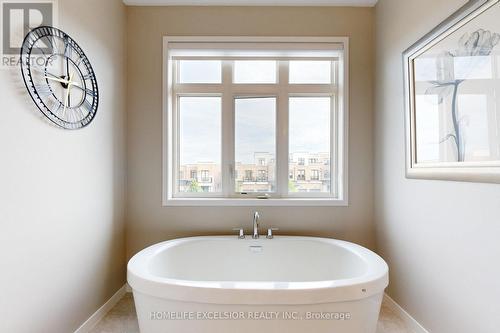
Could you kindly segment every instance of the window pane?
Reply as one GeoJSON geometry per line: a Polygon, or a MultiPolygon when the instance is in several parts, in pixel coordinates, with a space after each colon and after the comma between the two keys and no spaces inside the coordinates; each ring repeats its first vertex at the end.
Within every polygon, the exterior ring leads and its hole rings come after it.
{"type": "Polygon", "coordinates": [[[330,84],[332,79],[331,76],[331,61],[289,61],[289,83],[294,84],[330,84]]]}
{"type": "Polygon", "coordinates": [[[331,131],[330,133],[331,110],[331,99],[328,97],[291,97],[289,103],[289,192],[316,192],[329,193],[331,190],[331,181],[330,176],[331,172],[330,153],[331,131]]]}
{"type": "Polygon", "coordinates": [[[244,192],[275,192],[275,176],[276,162],[275,158],[276,144],[276,98],[239,98],[235,100],[235,152],[236,168],[235,191],[239,193],[244,192]]]}
{"type": "Polygon", "coordinates": [[[221,61],[217,60],[180,60],[179,63],[179,82],[187,84],[188,83],[194,84],[198,83],[215,84],[221,83],[221,61]]]}
{"type": "Polygon", "coordinates": [[[276,83],[277,74],[276,65],[276,61],[249,61],[246,60],[242,61],[234,61],[234,83],[241,84],[272,84],[276,83]]]}
{"type": "Polygon", "coordinates": [[[191,192],[221,192],[221,97],[179,97],[179,160],[178,191],[182,193],[191,192]]]}

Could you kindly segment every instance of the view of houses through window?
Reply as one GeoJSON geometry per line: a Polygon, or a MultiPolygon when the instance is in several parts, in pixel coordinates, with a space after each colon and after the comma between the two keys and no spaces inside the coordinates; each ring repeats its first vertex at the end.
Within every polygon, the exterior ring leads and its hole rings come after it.
{"type": "MultiPolygon", "coordinates": [[[[302,152],[290,154],[289,171],[289,181],[288,186],[290,192],[329,192],[331,184],[330,173],[330,153],[316,153],[302,152]]],[[[269,179],[269,175],[274,175],[276,166],[274,158],[270,153],[264,152],[259,152],[254,155],[254,163],[237,163],[235,171],[237,192],[272,192],[274,189],[274,179],[269,179]]],[[[221,179],[220,166],[214,163],[204,162],[182,165],[180,169],[180,175],[190,175],[180,179],[180,191],[185,192],[221,192],[221,179]]]]}

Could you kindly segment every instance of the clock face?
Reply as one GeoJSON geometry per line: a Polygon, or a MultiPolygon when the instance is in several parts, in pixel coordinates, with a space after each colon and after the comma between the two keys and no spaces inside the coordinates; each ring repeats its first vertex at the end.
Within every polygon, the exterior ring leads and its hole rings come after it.
{"type": "Polygon", "coordinates": [[[66,129],[77,129],[87,126],[94,118],[97,111],[99,96],[95,74],[89,61],[82,50],[72,38],[60,30],[52,27],[40,27],[33,30],[25,37],[21,51],[21,70],[25,84],[33,100],[41,112],[56,125],[66,129]]]}

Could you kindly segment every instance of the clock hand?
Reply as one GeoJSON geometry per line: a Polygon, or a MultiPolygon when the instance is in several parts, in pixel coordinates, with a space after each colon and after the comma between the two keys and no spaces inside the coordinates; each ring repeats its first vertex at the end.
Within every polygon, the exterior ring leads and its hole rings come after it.
{"type": "Polygon", "coordinates": [[[67,56],[66,58],[66,69],[67,77],[69,77],[69,60],[67,56]]]}
{"type": "Polygon", "coordinates": [[[43,74],[45,79],[54,81],[59,82],[66,85],[66,89],[67,89],[64,100],[64,106],[62,115],[63,119],[66,115],[66,111],[69,106],[70,101],[71,89],[73,87],[79,88],[81,90],[85,92],[87,91],[78,84],[78,83],[73,81],[74,73],[70,74],[69,80],[66,80],[57,76],[46,71],[43,71],[37,68],[33,67],[34,70],[43,74]]]}
{"type": "Polygon", "coordinates": [[[82,90],[84,90],[79,84],[73,81],[70,81],[58,78],[49,77],[45,76],[45,78],[51,80],[65,84],[69,86],[73,86],[78,88],[82,90]]]}
{"type": "Polygon", "coordinates": [[[71,100],[70,93],[71,87],[71,83],[73,76],[74,73],[70,75],[69,62],[69,60],[67,56],[66,57],[66,76],[68,79],[68,87],[67,85],[68,93],[67,91],[68,99],[68,104],[71,100]]]}
{"type": "Polygon", "coordinates": [[[70,82],[69,84],[70,84],[75,87],[83,91],[83,92],[87,92],[89,90],[87,89],[86,89],[77,83],[70,82]]]}
{"type": "Polygon", "coordinates": [[[66,110],[68,106],[69,92],[69,86],[65,95],[64,106],[62,115],[63,117],[64,118],[66,114],[66,110]]]}
{"type": "Polygon", "coordinates": [[[44,78],[65,84],[69,86],[69,85],[77,87],[81,89],[83,89],[79,84],[73,81],[61,79],[61,78],[45,76],[44,78]]]}
{"type": "Polygon", "coordinates": [[[78,85],[77,83],[66,80],[58,76],[48,72],[40,70],[41,69],[35,68],[33,67],[34,70],[42,74],[44,74],[44,78],[62,83],[67,84],[71,83],[74,85],[78,85]]]}
{"type": "Polygon", "coordinates": [[[68,84],[67,91],[65,97],[63,113],[63,117],[65,117],[66,111],[66,110],[69,106],[69,102],[70,92],[72,86],[71,82],[74,73],[73,72],[70,76],[69,81],[70,83],[68,84]]]}
{"type": "Polygon", "coordinates": [[[65,84],[69,85],[70,84],[77,87],[81,88],[79,84],[70,80],[66,80],[58,76],[48,72],[40,70],[40,69],[33,67],[32,69],[42,74],[44,74],[44,78],[55,81],[65,84]]]}
{"type": "Polygon", "coordinates": [[[69,61],[69,59],[66,55],[66,77],[68,77],[69,78],[68,87],[67,86],[68,92],[68,100],[70,100],[70,95],[71,85],[72,77],[73,75],[70,76],[69,61]]]}
{"type": "Polygon", "coordinates": [[[70,50],[69,40],[66,37],[64,40],[65,47],[64,52],[64,57],[66,61],[66,77],[70,77],[69,61],[69,57],[68,57],[70,50]]]}
{"type": "Polygon", "coordinates": [[[60,77],[49,72],[47,72],[38,68],[34,67],[30,68],[40,73],[45,75],[49,75],[50,77],[60,79],[60,77]]]}
{"type": "Polygon", "coordinates": [[[64,84],[68,84],[68,86],[71,82],[70,81],[55,77],[45,76],[43,77],[46,78],[46,79],[56,81],[64,84]]]}

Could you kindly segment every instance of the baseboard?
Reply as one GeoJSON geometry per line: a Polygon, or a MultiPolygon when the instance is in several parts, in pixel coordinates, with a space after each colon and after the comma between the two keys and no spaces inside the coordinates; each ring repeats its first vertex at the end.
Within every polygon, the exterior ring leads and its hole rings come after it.
{"type": "Polygon", "coordinates": [[[127,292],[127,288],[128,284],[126,284],[118,290],[107,302],[103,305],[90,317],[73,333],[86,333],[91,331],[94,327],[118,302],[125,294],[127,292]]]}
{"type": "Polygon", "coordinates": [[[384,294],[384,300],[386,305],[393,311],[404,321],[405,325],[411,329],[415,333],[430,333],[419,323],[407,312],[396,302],[389,296],[386,294],[384,294]]]}

